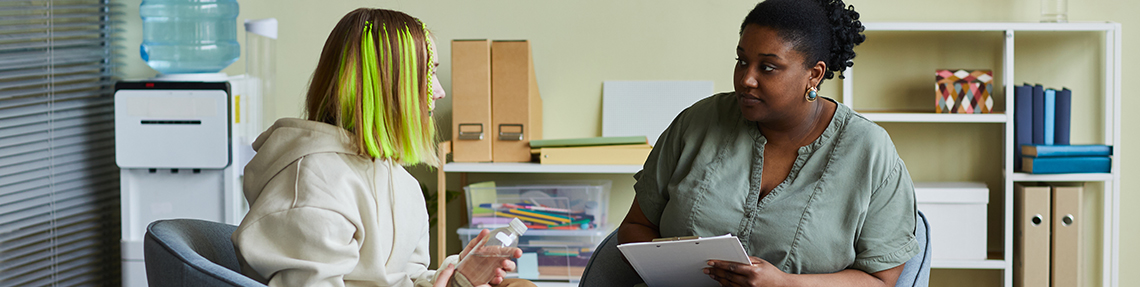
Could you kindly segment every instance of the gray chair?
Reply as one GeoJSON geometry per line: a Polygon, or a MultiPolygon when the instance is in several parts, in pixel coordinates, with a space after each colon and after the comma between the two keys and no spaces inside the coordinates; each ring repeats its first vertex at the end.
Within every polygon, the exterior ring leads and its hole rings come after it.
{"type": "Polygon", "coordinates": [[[148,285],[153,287],[158,286],[267,286],[240,273],[240,268],[230,236],[238,227],[228,224],[192,219],[157,220],[148,226],[144,241],[144,254],[148,285]]]}
{"type": "MultiPolygon", "coordinates": [[[[625,263],[617,247],[616,230],[601,242],[591,257],[584,271],[579,285],[580,287],[613,286],[629,287],[644,282],[632,267],[625,263]]],[[[922,251],[917,255],[908,260],[897,282],[896,287],[916,286],[923,287],[928,286],[932,251],[929,239],[929,225],[924,215],[919,210],[918,214],[922,224],[917,224],[916,237],[922,251]]]]}

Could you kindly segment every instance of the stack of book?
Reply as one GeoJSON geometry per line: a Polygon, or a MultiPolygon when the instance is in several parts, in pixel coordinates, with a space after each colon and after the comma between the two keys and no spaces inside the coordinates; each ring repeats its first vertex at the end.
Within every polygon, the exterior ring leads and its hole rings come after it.
{"type": "Polygon", "coordinates": [[[617,165],[643,165],[652,149],[645,136],[632,136],[628,137],[601,137],[543,140],[530,140],[531,154],[542,164],[585,164],[604,165],[608,164],[617,165]]]}
{"type": "Polygon", "coordinates": [[[1111,163],[1112,147],[1107,145],[1022,145],[1020,149],[1022,160],[1021,171],[1037,174],[1058,173],[1107,173],[1111,171],[1111,163]]]}
{"type": "Polygon", "coordinates": [[[1070,145],[1072,91],[1066,88],[1058,89],[1046,88],[1039,84],[1035,85],[1024,84],[1015,88],[1015,117],[1014,121],[1016,158],[1014,162],[1015,170],[1032,173],[1098,173],[1110,171],[1111,146],[1101,145],[1070,145]]]}

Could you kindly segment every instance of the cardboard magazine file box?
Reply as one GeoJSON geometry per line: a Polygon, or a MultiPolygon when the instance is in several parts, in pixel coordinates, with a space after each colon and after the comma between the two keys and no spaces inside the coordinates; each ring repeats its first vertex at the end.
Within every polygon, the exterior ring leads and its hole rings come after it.
{"type": "Polygon", "coordinates": [[[983,260],[987,258],[987,208],[989,196],[989,191],[985,183],[975,182],[941,182],[937,183],[914,183],[917,206],[925,215],[930,225],[932,258],[937,259],[962,260],[983,260]]]}
{"type": "Polygon", "coordinates": [[[529,140],[542,139],[542,103],[537,85],[529,42],[525,40],[514,40],[508,41],[496,40],[491,43],[491,71],[492,75],[491,94],[492,113],[491,118],[492,162],[529,162],[531,158],[529,140]]]}
{"type": "Polygon", "coordinates": [[[486,39],[479,40],[452,40],[452,47],[452,120],[452,144],[453,162],[492,162],[492,140],[491,129],[492,119],[491,102],[491,41],[486,39]]]}

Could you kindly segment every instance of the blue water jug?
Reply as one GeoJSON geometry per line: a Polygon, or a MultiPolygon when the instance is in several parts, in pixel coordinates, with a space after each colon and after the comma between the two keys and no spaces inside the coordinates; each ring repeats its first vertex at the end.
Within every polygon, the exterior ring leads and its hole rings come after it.
{"type": "Polygon", "coordinates": [[[239,13],[237,0],[143,0],[140,6],[140,15],[143,21],[143,41],[140,47],[141,58],[152,68],[163,74],[196,73],[216,73],[236,61],[240,55],[240,48],[236,38],[236,19],[239,13]]]}

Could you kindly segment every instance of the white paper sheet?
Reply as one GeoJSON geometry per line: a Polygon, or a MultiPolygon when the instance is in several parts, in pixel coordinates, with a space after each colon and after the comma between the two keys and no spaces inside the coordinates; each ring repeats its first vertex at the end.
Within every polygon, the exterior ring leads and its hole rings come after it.
{"type": "Polygon", "coordinates": [[[646,136],[651,145],[655,145],[658,137],[679,113],[696,102],[713,94],[714,85],[712,81],[605,81],[603,85],[603,101],[602,136],[646,136]]]}
{"type": "Polygon", "coordinates": [[[737,237],[731,235],[715,236],[696,239],[673,241],[628,243],[617,246],[649,287],[684,287],[719,286],[719,283],[711,279],[702,269],[708,267],[707,261],[713,259],[746,263],[751,262],[737,237]]]}

